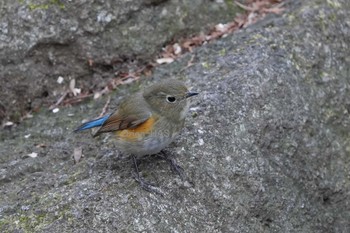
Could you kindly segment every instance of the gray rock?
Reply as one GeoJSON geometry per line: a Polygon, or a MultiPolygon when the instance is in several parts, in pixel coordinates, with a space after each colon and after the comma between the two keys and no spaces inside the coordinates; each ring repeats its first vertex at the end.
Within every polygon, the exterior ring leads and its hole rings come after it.
{"type": "Polygon", "coordinates": [[[31,110],[36,111],[43,105],[49,103],[53,104],[59,97],[68,85],[63,86],[56,83],[57,78],[62,75],[66,80],[76,77],[78,86],[87,90],[98,81],[103,86],[114,77],[114,72],[123,70],[126,72],[136,68],[122,66],[126,63],[136,63],[139,65],[152,60],[165,44],[177,38],[207,30],[217,23],[232,20],[237,11],[231,4],[212,2],[202,0],[172,1],[144,1],[78,0],[70,1],[46,0],[33,2],[28,0],[19,1],[3,0],[0,4],[0,108],[0,121],[9,115],[12,120],[17,121],[27,111],[31,110]],[[92,68],[87,64],[90,59],[94,62],[92,68]],[[91,77],[94,72],[94,78],[91,77]]]}
{"type": "Polygon", "coordinates": [[[245,29],[235,34],[204,46],[174,63],[158,68],[153,79],[132,84],[115,93],[111,108],[120,100],[120,96],[161,79],[172,77],[182,79],[201,93],[194,101],[186,126],[178,140],[168,148],[185,170],[189,180],[183,181],[172,173],[164,161],[150,158],[143,160],[140,167],[145,178],[158,184],[165,193],[164,197],[146,192],[140,188],[131,176],[131,161],[117,152],[111,134],[93,140],[89,133],[77,135],[70,133],[82,120],[98,115],[105,103],[103,99],[77,107],[60,109],[59,113],[43,112],[19,126],[0,133],[0,185],[0,228],[2,232],[221,232],[350,232],[350,184],[349,180],[350,168],[349,68],[350,8],[348,0],[328,1],[311,0],[307,1],[290,1],[287,5],[289,10],[282,15],[269,17],[257,25],[245,29]],[[71,157],[75,147],[83,146],[84,159],[76,165],[71,157]],[[194,55],[194,66],[184,69],[194,55]],[[25,155],[34,152],[38,153],[38,158],[31,158],[25,155]]]}

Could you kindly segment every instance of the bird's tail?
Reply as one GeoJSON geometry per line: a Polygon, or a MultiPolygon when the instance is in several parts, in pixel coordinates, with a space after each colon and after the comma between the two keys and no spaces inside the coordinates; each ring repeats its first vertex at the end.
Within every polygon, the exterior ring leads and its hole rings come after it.
{"type": "Polygon", "coordinates": [[[77,132],[92,128],[102,126],[105,121],[109,118],[110,114],[108,115],[107,115],[103,117],[87,122],[83,124],[73,131],[76,132],[77,132]]]}

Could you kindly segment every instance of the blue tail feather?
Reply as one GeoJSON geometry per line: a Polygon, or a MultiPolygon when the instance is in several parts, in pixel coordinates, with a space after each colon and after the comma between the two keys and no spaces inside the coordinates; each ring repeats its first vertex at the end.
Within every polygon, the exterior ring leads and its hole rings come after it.
{"type": "Polygon", "coordinates": [[[107,115],[103,117],[87,122],[78,127],[74,132],[77,132],[92,128],[102,126],[104,122],[108,119],[111,114],[107,115]]]}

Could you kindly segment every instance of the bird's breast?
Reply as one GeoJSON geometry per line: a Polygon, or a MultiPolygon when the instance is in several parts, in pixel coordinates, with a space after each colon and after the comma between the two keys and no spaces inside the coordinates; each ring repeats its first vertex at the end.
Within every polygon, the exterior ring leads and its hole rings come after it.
{"type": "Polygon", "coordinates": [[[150,117],[149,119],[137,126],[136,127],[122,130],[116,131],[117,138],[128,141],[129,140],[131,141],[136,140],[152,132],[153,131],[156,120],[156,117],[150,117]]]}
{"type": "Polygon", "coordinates": [[[170,122],[165,118],[162,117],[158,118],[151,118],[141,124],[137,127],[132,129],[128,129],[117,131],[117,143],[119,148],[122,152],[130,154],[139,155],[154,154],[159,152],[173,141],[175,137],[179,132],[182,127],[178,124],[174,124],[170,122]]]}

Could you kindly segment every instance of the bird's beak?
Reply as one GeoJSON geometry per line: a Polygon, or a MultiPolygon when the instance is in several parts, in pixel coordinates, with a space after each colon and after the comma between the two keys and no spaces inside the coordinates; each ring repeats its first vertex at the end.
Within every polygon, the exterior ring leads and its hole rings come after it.
{"type": "Polygon", "coordinates": [[[192,96],[198,95],[200,93],[194,92],[190,92],[186,93],[186,98],[188,98],[192,96]]]}

